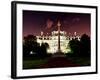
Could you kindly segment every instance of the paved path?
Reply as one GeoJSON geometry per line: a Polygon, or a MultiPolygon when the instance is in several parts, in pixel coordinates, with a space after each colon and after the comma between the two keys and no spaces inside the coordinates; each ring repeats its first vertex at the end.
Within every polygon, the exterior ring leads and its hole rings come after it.
{"type": "Polygon", "coordinates": [[[75,67],[80,65],[75,64],[70,60],[66,59],[68,58],[62,57],[53,57],[49,59],[46,64],[40,65],[41,68],[51,68],[64,67],[75,67]]]}

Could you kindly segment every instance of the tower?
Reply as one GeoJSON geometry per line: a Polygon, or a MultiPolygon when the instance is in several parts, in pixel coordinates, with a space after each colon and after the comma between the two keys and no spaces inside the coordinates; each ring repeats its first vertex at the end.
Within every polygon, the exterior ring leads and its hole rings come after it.
{"type": "Polygon", "coordinates": [[[60,45],[60,28],[61,24],[59,20],[57,24],[58,30],[58,52],[61,52],[60,45]]]}
{"type": "Polygon", "coordinates": [[[53,57],[65,57],[64,53],[61,51],[60,40],[60,30],[61,24],[59,20],[57,24],[58,30],[58,49],[56,53],[54,53],[53,57]]]}

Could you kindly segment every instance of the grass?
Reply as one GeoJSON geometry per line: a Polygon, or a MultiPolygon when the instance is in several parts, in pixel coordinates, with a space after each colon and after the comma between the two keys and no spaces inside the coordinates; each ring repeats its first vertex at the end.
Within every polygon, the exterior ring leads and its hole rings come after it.
{"type": "Polygon", "coordinates": [[[47,61],[47,59],[38,59],[36,60],[23,60],[23,69],[30,69],[39,68],[39,66],[46,63],[47,61]]]}
{"type": "MultiPolygon", "coordinates": [[[[27,59],[24,59],[23,62],[23,69],[37,69],[42,68],[41,65],[46,64],[48,62],[48,58],[50,58],[50,55],[49,57],[41,59],[40,58],[34,59],[35,58],[29,59],[31,58],[27,59]]],[[[91,61],[89,57],[77,57],[70,55],[66,55],[66,58],[72,62],[79,65],[80,66],[90,66],[91,65],[91,61]]]]}
{"type": "Polygon", "coordinates": [[[90,60],[87,58],[79,58],[74,61],[74,62],[79,64],[83,66],[90,65],[90,60]]]}
{"type": "Polygon", "coordinates": [[[81,66],[90,66],[91,62],[89,58],[90,57],[68,57],[73,63],[78,64],[81,66]]]}

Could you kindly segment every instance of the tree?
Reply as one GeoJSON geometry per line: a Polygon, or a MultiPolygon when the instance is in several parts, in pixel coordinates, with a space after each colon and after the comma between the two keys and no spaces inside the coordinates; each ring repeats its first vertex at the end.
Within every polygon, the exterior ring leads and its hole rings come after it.
{"type": "Polygon", "coordinates": [[[71,50],[71,52],[72,52],[74,56],[78,56],[80,52],[80,41],[76,40],[78,39],[73,39],[69,42],[69,46],[71,50]]]}
{"type": "Polygon", "coordinates": [[[90,46],[91,48],[90,41],[91,43],[90,38],[88,35],[84,34],[81,36],[81,38],[79,42],[77,39],[73,39],[69,42],[69,46],[71,50],[71,53],[72,51],[73,55],[76,55],[82,57],[90,57],[90,55],[91,51],[90,46]]]}
{"type": "Polygon", "coordinates": [[[41,56],[45,57],[46,55],[47,57],[47,49],[49,49],[49,44],[47,43],[42,43],[41,46],[41,51],[40,49],[41,53],[41,56]]]}
{"type": "Polygon", "coordinates": [[[24,37],[23,48],[23,55],[25,58],[29,58],[34,56],[40,58],[48,56],[47,55],[47,49],[49,48],[49,44],[47,43],[42,43],[40,47],[40,45],[37,41],[37,40],[36,36],[32,35],[27,35],[29,36],[24,37]]]}
{"type": "Polygon", "coordinates": [[[37,40],[36,36],[32,35],[27,35],[29,36],[24,37],[23,50],[23,55],[26,57],[30,56],[30,52],[32,51],[37,53],[38,51],[39,46],[40,46],[38,42],[37,44],[37,40]]]}
{"type": "Polygon", "coordinates": [[[90,51],[91,51],[90,47],[92,46],[90,44],[91,40],[90,42],[90,37],[88,35],[84,34],[83,34],[80,40],[81,46],[81,54],[84,56],[90,56],[90,51]]]}
{"type": "Polygon", "coordinates": [[[28,41],[32,41],[36,42],[37,40],[36,36],[32,35],[29,35],[23,38],[25,39],[23,40],[28,41]]]}

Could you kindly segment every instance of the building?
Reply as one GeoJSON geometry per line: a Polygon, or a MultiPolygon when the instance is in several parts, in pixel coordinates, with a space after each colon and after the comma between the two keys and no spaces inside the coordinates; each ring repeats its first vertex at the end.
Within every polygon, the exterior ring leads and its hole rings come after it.
{"type": "Polygon", "coordinates": [[[42,31],[40,36],[37,36],[37,42],[41,44],[40,45],[43,43],[48,43],[50,48],[49,48],[47,52],[49,53],[53,53],[52,54],[57,52],[58,50],[59,43],[58,42],[58,37],[59,39],[58,34],[60,37],[60,48],[61,52],[66,53],[70,52],[70,49],[68,45],[69,41],[76,38],[79,40],[80,40],[80,36],[76,35],[76,32],[74,32],[73,36],[71,35],[72,36],[66,35],[68,34],[64,31],[60,31],[60,36],[58,31],[53,31],[52,30],[51,35],[47,35],[49,34],[45,35],[44,35],[42,31]]]}

